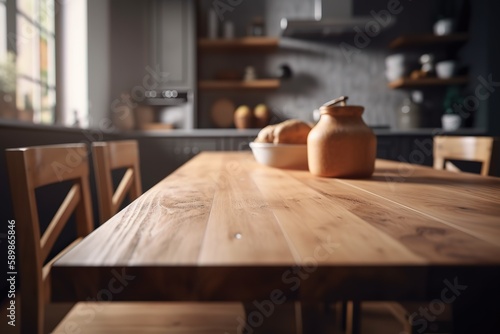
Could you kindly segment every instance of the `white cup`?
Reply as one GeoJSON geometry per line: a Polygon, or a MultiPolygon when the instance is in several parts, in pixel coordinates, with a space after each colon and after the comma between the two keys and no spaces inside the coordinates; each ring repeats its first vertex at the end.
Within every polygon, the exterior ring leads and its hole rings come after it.
{"type": "Polygon", "coordinates": [[[445,18],[447,19],[441,19],[437,21],[434,25],[434,33],[441,36],[444,35],[448,35],[452,33],[453,32],[454,24],[453,20],[449,18],[445,18]]]}

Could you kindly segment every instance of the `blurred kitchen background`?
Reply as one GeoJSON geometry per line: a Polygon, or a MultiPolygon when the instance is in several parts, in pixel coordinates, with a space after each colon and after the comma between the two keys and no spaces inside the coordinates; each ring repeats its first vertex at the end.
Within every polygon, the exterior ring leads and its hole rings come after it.
{"type": "MultiPolygon", "coordinates": [[[[174,0],[158,1],[113,0],[109,1],[88,0],[89,89],[90,113],[94,122],[109,114],[112,101],[127,93],[141,98],[141,91],[132,88],[141,85],[148,72],[144,69],[159,64],[162,70],[173,76],[184,76],[169,88],[192,92],[193,117],[179,127],[196,128],[217,128],[210,112],[219,98],[228,98],[236,107],[245,103],[251,107],[264,102],[278,117],[295,118],[312,121],[314,110],[329,99],[342,95],[349,95],[351,103],[366,106],[364,120],[371,126],[387,128],[441,128],[441,116],[446,112],[444,104],[450,89],[457,82],[462,99],[473,94],[480,76],[486,79],[494,72],[494,55],[498,48],[493,32],[498,26],[488,1],[390,1],[382,0],[322,1],[334,3],[333,10],[324,10],[323,21],[364,17],[378,23],[373,13],[383,19],[389,5],[396,6],[389,26],[377,31],[382,25],[374,24],[373,38],[366,34],[364,24],[346,24],[342,27],[310,29],[308,33],[285,31],[279,26],[283,18],[313,20],[318,1],[282,0],[228,1],[201,0],[190,6],[174,0]],[[420,68],[419,57],[429,53],[434,59],[433,64],[448,60],[453,61],[455,82],[435,82],[428,84],[410,84],[396,88],[388,87],[386,56],[399,53],[406,57],[405,76],[420,68]],[[248,66],[254,68],[257,79],[279,78],[281,65],[288,65],[294,74],[289,80],[282,80],[273,87],[246,89],[235,87],[218,88],[209,84],[220,78],[242,79],[248,66]],[[249,26],[256,23],[263,27],[261,35],[275,39],[276,47],[241,47],[228,45],[219,47],[207,43],[215,39],[224,40],[227,25],[231,26],[235,38],[250,36],[249,26]],[[419,41],[396,47],[393,42],[408,35],[424,37],[434,33],[436,21],[450,17],[455,21],[450,34],[458,38],[438,41],[419,41]],[[401,124],[400,118],[401,110],[414,90],[420,91],[418,102],[419,121],[407,126],[401,124]],[[211,9],[217,13],[217,36],[209,36],[211,9]],[[334,10],[343,3],[351,6],[350,18],[334,10]],[[356,25],[363,34],[356,32],[356,25]]],[[[468,101],[475,107],[460,127],[489,131],[493,131],[498,103],[496,95],[494,99],[480,100],[478,104],[468,101]]]]}

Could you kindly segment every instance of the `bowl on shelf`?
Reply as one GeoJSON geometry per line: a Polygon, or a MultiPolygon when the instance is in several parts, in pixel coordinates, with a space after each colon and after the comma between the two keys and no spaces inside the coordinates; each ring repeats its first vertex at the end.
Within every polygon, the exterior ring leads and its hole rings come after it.
{"type": "Polygon", "coordinates": [[[436,70],[437,77],[443,79],[447,79],[453,77],[454,73],[455,73],[456,63],[455,61],[450,60],[448,61],[442,61],[437,63],[435,68],[436,70]]]}
{"type": "Polygon", "coordinates": [[[261,164],[276,168],[308,170],[307,145],[305,144],[283,144],[263,143],[251,142],[249,145],[257,162],[261,164]]]}
{"type": "Polygon", "coordinates": [[[442,127],[444,131],[455,131],[459,129],[461,125],[462,121],[460,115],[456,114],[444,114],[441,119],[442,123],[442,127]]]}
{"type": "Polygon", "coordinates": [[[399,53],[397,54],[393,54],[386,57],[385,60],[386,67],[393,67],[404,66],[408,61],[404,54],[399,53]]]}
{"type": "Polygon", "coordinates": [[[385,75],[388,81],[392,81],[405,77],[405,75],[406,71],[403,69],[387,69],[385,73],[385,75]]]}

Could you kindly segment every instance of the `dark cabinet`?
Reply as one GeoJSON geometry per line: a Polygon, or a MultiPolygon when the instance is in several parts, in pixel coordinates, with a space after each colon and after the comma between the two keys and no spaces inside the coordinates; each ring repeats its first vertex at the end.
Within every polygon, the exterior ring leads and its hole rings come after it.
{"type": "Polygon", "coordinates": [[[151,53],[150,57],[152,64],[155,68],[159,65],[159,70],[164,73],[165,79],[160,88],[169,88],[193,90],[195,85],[195,16],[194,0],[152,0],[150,8],[151,16],[151,53]]]}
{"type": "Polygon", "coordinates": [[[433,142],[431,136],[394,136],[377,136],[377,158],[423,165],[432,166],[432,150],[433,142]]]}

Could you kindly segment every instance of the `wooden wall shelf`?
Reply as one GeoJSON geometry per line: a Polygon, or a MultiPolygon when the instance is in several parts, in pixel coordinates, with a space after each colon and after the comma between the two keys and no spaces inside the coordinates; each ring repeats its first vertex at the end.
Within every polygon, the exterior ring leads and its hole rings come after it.
{"type": "Polygon", "coordinates": [[[388,84],[389,87],[394,89],[399,88],[419,87],[432,86],[436,86],[459,85],[465,85],[468,81],[468,77],[457,77],[446,79],[442,79],[433,77],[435,78],[426,78],[416,79],[404,78],[393,81],[388,84]]]}
{"type": "Polygon", "coordinates": [[[199,39],[198,44],[199,50],[204,51],[216,52],[217,51],[246,51],[244,52],[253,51],[271,51],[277,49],[279,42],[279,38],[265,37],[242,37],[244,38],[226,39],[199,39]]]}
{"type": "Polygon", "coordinates": [[[397,38],[391,42],[389,46],[391,49],[395,49],[415,47],[435,47],[440,46],[457,44],[461,44],[466,43],[470,36],[466,33],[456,33],[452,34],[440,36],[432,34],[410,35],[404,35],[397,38]]]}
{"type": "Polygon", "coordinates": [[[243,81],[221,80],[203,80],[199,81],[199,89],[204,90],[235,90],[233,89],[241,90],[276,89],[280,87],[280,79],[258,79],[260,80],[248,81],[243,81]]]}

